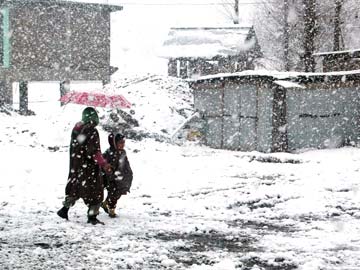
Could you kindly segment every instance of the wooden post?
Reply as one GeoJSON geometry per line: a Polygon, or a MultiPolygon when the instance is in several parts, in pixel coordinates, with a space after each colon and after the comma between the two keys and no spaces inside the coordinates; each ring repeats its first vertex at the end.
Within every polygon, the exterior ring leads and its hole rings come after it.
{"type": "Polygon", "coordinates": [[[28,82],[26,81],[23,81],[19,82],[19,110],[20,114],[25,115],[27,115],[29,111],[28,108],[28,82]]]}
{"type": "Polygon", "coordinates": [[[282,87],[276,86],[278,87],[273,88],[274,94],[273,101],[272,124],[272,152],[285,152],[288,150],[287,127],[287,119],[286,114],[287,116],[286,103],[286,89],[282,87]]]}
{"type": "Polygon", "coordinates": [[[0,82],[0,106],[5,104],[12,105],[13,103],[13,97],[12,86],[12,82],[7,80],[0,82]]]}
{"type": "MultiPolygon", "coordinates": [[[[70,91],[70,81],[68,80],[64,80],[66,81],[61,81],[60,84],[60,97],[61,97],[66,94],[66,93],[70,91]]],[[[61,102],[61,106],[65,105],[65,103],[61,102]]]]}
{"type": "Polygon", "coordinates": [[[108,78],[102,80],[102,82],[103,87],[104,87],[108,84],[110,83],[110,79],[106,79],[108,78]]]}

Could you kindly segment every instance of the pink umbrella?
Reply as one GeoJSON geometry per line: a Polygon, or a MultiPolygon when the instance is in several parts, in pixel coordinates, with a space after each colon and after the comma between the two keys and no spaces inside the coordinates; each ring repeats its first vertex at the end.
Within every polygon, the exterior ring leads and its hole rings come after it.
{"type": "Polygon", "coordinates": [[[60,98],[60,101],[64,103],[73,103],[91,106],[98,107],[122,108],[131,108],[131,103],[125,99],[122,95],[107,95],[102,93],[82,92],[68,92],[60,98]]]}

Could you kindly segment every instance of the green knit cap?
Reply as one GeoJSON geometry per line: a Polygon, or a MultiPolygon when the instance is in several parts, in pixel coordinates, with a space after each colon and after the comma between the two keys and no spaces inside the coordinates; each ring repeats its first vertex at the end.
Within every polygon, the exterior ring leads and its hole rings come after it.
{"type": "Polygon", "coordinates": [[[82,122],[84,122],[86,124],[92,122],[96,125],[99,124],[99,119],[98,115],[96,111],[93,107],[88,107],[84,109],[82,113],[82,122]]]}

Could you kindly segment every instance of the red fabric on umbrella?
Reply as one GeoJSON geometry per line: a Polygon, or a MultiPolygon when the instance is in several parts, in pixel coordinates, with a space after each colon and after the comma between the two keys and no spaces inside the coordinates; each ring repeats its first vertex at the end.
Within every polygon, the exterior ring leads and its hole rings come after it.
{"type": "Polygon", "coordinates": [[[122,108],[130,108],[131,106],[130,102],[125,99],[122,95],[107,95],[102,93],[80,92],[68,92],[60,98],[60,101],[64,103],[73,103],[91,106],[98,107],[122,108]]]}

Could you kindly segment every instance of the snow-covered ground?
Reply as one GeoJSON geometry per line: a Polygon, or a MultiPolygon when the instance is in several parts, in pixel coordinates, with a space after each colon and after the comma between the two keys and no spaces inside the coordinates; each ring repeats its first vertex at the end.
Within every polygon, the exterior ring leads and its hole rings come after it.
{"type": "MultiPolygon", "coordinates": [[[[37,116],[25,116],[0,114],[1,127],[0,142],[1,159],[0,206],[0,269],[183,269],[204,270],[260,269],[281,270],[360,269],[360,208],[359,187],[360,148],[350,148],[304,151],[292,154],[288,153],[265,154],[256,152],[237,152],[212,149],[190,142],[180,146],[148,139],[139,141],[127,140],[126,146],[134,175],[133,187],[130,194],[120,199],[118,206],[119,218],[111,219],[102,211],[99,217],[106,226],[86,224],[86,206],[80,201],[70,210],[68,222],[56,216],[56,211],[61,207],[68,170],[68,143],[72,126],[80,117],[83,106],[70,104],[61,108],[53,96],[50,102],[30,103],[37,116]]],[[[157,84],[148,80],[133,84],[129,92],[123,80],[119,79],[107,90],[122,94],[134,104],[133,109],[142,129],[160,133],[165,129],[170,134],[185,117],[179,115],[179,108],[191,109],[191,102],[186,88],[167,87],[181,83],[157,77],[157,84]]],[[[99,127],[103,151],[107,146],[107,133],[99,127]]],[[[104,116],[108,111],[99,109],[100,116],[104,116]]],[[[42,85],[31,85],[33,92],[42,85]]]]}

